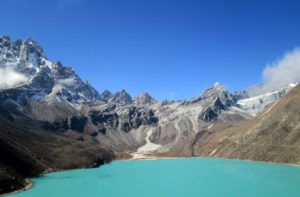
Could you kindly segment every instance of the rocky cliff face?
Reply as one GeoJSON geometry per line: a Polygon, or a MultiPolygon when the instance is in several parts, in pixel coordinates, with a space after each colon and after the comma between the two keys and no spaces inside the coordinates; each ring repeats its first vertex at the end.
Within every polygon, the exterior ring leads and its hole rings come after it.
{"type": "Polygon", "coordinates": [[[3,151],[7,153],[7,158],[0,158],[0,164],[3,177],[11,177],[1,182],[6,184],[8,179],[18,187],[24,184],[21,177],[34,176],[47,169],[61,169],[88,166],[104,163],[117,156],[122,157],[132,154],[137,158],[142,158],[146,155],[191,156],[212,156],[298,163],[298,155],[290,153],[286,160],[279,156],[284,150],[290,151],[294,150],[296,145],[292,147],[287,146],[283,149],[275,148],[271,144],[297,143],[297,97],[288,95],[288,103],[273,115],[265,116],[275,110],[280,103],[284,102],[285,96],[296,85],[291,85],[276,91],[250,97],[247,91],[231,93],[220,83],[216,83],[198,96],[184,101],[166,101],[159,103],[147,93],[142,93],[133,99],[124,89],[114,94],[107,90],[100,94],[88,82],[81,79],[76,74],[72,68],[63,66],[60,62],[52,62],[45,57],[42,47],[33,39],[12,41],[7,37],[0,37],[0,71],[15,76],[18,80],[0,86],[0,121],[2,125],[0,129],[3,151]],[[12,158],[16,158],[26,167],[15,166],[11,163],[12,158]],[[24,174],[25,168],[32,169],[32,174],[24,174]],[[21,178],[16,181],[10,179],[14,174],[21,178]],[[266,147],[256,142],[265,144],[265,140],[270,144],[266,147]],[[58,152],[63,150],[60,157],[56,156],[58,152]],[[267,154],[270,149],[275,151],[271,154],[267,154]],[[258,152],[259,148],[263,147],[264,151],[258,152]],[[284,110],[287,117],[279,111],[284,110]],[[14,142],[7,145],[7,140],[14,142]],[[295,116],[289,122],[290,116],[295,116]],[[81,155],[79,160],[74,159],[81,155]],[[22,157],[27,157],[23,162],[22,157]]]}
{"type": "Polygon", "coordinates": [[[201,131],[193,138],[187,140],[179,146],[172,148],[168,153],[169,155],[178,156],[178,155],[185,156],[223,157],[224,158],[245,159],[249,160],[273,162],[300,164],[299,139],[299,109],[300,87],[298,86],[293,89],[285,96],[277,102],[270,106],[256,117],[252,119],[240,122],[232,126],[233,125],[216,124],[207,130],[201,131]]]}
{"type": "MultiPolygon", "coordinates": [[[[65,67],[59,62],[54,63],[48,60],[44,55],[43,50],[37,42],[32,39],[28,39],[24,41],[20,40],[13,42],[7,37],[2,37],[0,40],[0,61],[1,69],[5,69],[8,73],[12,73],[26,79],[20,83],[14,84],[13,88],[18,87],[19,91],[23,91],[30,98],[37,101],[52,99],[56,97],[63,99],[71,103],[79,103],[98,100],[101,100],[99,93],[85,81],[81,80],[70,67],[65,67]]],[[[3,88],[1,89],[6,89],[11,87],[3,88]]]]}

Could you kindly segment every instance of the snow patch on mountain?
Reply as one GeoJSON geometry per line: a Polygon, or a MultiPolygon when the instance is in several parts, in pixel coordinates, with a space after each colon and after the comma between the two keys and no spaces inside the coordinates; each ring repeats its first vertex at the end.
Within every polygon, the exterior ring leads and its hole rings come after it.
{"type": "Polygon", "coordinates": [[[49,100],[50,97],[61,97],[55,100],[59,100],[63,99],[73,104],[77,103],[97,101],[98,100],[102,100],[98,92],[90,85],[85,81],[82,80],[77,76],[72,68],[63,66],[60,62],[53,63],[44,56],[43,50],[39,44],[33,39],[11,41],[11,39],[5,35],[0,38],[0,89],[7,89],[26,85],[24,91],[34,92],[34,94],[30,94],[31,99],[39,102],[45,99],[49,100]]]}
{"type": "Polygon", "coordinates": [[[248,112],[250,115],[255,116],[260,112],[266,108],[268,106],[276,101],[283,96],[290,90],[297,85],[296,83],[292,83],[287,86],[287,87],[276,91],[270,92],[260,95],[244,99],[242,99],[237,101],[237,105],[242,109],[248,112]]]}

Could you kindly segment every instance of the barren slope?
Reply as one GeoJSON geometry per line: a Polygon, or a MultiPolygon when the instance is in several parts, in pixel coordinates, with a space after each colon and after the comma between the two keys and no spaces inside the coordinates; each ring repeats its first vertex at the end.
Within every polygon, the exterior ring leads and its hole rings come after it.
{"type": "Polygon", "coordinates": [[[272,105],[263,112],[253,119],[241,122],[235,125],[217,124],[208,130],[200,131],[195,138],[188,140],[180,146],[172,149],[168,154],[172,156],[193,156],[216,157],[220,157],[261,161],[276,162],[300,164],[300,87],[298,86],[284,97],[272,105]]]}

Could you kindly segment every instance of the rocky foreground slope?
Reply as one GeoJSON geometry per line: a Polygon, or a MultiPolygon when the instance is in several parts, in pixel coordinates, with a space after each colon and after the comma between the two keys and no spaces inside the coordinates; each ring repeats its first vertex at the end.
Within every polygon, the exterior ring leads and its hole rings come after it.
{"type": "Polygon", "coordinates": [[[51,171],[55,171],[65,169],[88,167],[97,167],[105,163],[109,163],[115,156],[113,152],[105,149],[96,141],[90,137],[77,135],[72,133],[50,132],[41,128],[39,124],[28,119],[25,121],[22,120],[10,121],[0,115],[0,149],[1,153],[0,164],[0,193],[3,193],[22,188],[26,183],[24,182],[24,178],[37,176],[44,172],[51,171]]]}
{"type": "Polygon", "coordinates": [[[0,193],[17,189],[25,185],[24,178],[38,175],[45,171],[98,166],[115,158],[128,158],[132,157],[136,159],[152,156],[198,156],[221,157],[292,163],[299,164],[298,119],[300,88],[292,84],[277,90],[254,96],[245,91],[230,93],[221,83],[216,83],[201,94],[193,98],[181,101],[168,101],[158,102],[147,93],[142,93],[133,99],[124,89],[114,94],[107,90],[100,94],[88,82],[81,79],[76,74],[72,68],[63,66],[60,62],[52,62],[48,60],[39,44],[32,39],[12,41],[9,37],[0,37],[0,72],[13,77],[9,83],[0,84],[0,193]]]}

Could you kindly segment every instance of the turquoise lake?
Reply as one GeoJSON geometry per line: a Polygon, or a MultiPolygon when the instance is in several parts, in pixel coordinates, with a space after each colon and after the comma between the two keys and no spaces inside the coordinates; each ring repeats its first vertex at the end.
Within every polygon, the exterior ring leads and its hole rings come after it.
{"type": "Polygon", "coordinates": [[[300,167],[276,164],[261,163],[231,160],[200,158],[193,158],[189,159],[149,160],[127,161],[117,161],[99,168],[74,170],[47,174],[40,178],[31,179],[34,183],[34,187],[29,190],[9,196],[20,197],[166,197],[189,197],[222,196],[235,197],[248,196],[263,197],[270,196],[275,197],[300,196],[300,167]]]}

